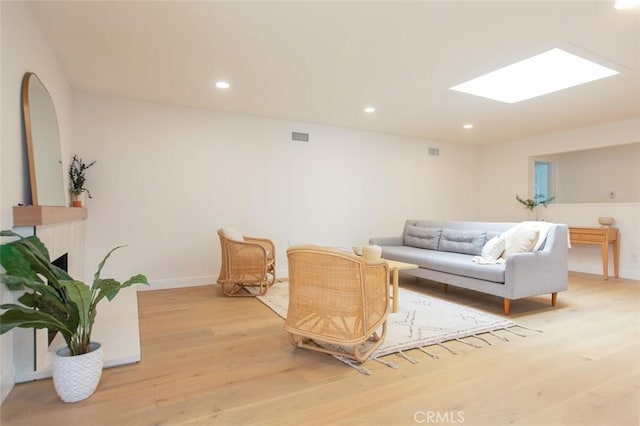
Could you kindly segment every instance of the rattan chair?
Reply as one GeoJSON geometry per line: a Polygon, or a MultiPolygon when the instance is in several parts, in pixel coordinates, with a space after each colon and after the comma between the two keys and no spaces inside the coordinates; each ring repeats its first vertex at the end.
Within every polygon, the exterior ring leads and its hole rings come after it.
{"type": "Polygon", "coordinates": [[[312,246],[298,246],[289,248],[287,252],[289,275],[289,305],[284,328],[289,334],[292,344],[299,347],[350,358],[363,363],[383,341],[386,335],[386,321],[389,310],[389,270],[385,261],[366,261],[362,258],[339,250],[312,246]]]}
{"type": "Polygon", "coordinates": [[[220,240],[222,261],[220,273],[217,281],[220,285],[223,293],[227,296],[253,296],[264,295],[276,279],[275,268],[275,248],[273,242],[267,239],[242,236],[238,231],[228,228],[218,229],[218,235],[220,240]]]}

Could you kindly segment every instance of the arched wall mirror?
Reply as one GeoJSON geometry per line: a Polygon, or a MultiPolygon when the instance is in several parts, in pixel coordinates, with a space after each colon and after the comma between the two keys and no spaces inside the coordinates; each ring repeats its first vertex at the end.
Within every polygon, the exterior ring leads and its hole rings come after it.
{"type": "Polygon", "coordinates": [[[57,117],[53,101],[49,93],[43,84],[34,73],[25,73],[22,84],[22,98],[31,191],[33,205],[52,206],[66,206],[66,200],[59,133],[57,117]]]}

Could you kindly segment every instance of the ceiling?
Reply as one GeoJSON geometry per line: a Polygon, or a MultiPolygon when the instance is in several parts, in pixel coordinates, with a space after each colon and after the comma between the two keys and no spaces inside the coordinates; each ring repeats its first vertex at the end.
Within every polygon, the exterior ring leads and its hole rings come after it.
{"type": "Polygon", "coordinates": [[[31,9],[74,89],[117,97],[373,131],[445,141],[473,143],[502,142],[640,116],[640,10],[614,10],[612,1],[502,1],[475,1],[381,2],[201,2],[189,1],[157,2],[28,2],[31,9]],[[507,104],[449,90],[451,86],[558,46],[621,72],[615,76],[514,104],[507,104]],[[215,80],[228,80],[232,87],[224,92],[214,87],[215,80]],[[363,113],[364,106],[376,106],[375,114],[363,113]],[[473,130],[462,129],[464,123],[474,123],[473,130]]]}

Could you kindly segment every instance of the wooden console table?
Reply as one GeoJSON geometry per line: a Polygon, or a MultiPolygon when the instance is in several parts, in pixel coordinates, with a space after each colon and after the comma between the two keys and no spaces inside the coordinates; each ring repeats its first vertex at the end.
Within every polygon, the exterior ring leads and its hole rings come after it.
{"type": "Polygon", "coordinates": [[[608,268],[609,264],[608,257],[608,248],[609,244],[613,244],[614,277],[619,278],[619,248],[620,234],[618,228],[578,227],[569,227],[570,242],[573,244],[588,244],[601,246],[601,251],[604,279],[608,281],[608,268]]]}

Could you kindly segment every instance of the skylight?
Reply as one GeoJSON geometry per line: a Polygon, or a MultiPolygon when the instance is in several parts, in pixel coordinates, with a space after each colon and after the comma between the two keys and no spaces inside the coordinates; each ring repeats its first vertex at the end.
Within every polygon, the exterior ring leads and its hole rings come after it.
{"type": "Polygon", "coordinates": [[[560,49],[556,48],[507,66],[456,86],[449,88],[453,90],[479,96],[507,103],[514,103],[582,84],[617,74],[618,72],[560,49]]]}
{"type": "Polygon", "coordinates": [[[640,7],[640,0],[617,0],[614,7],[617,9],[630,9],[640,7]]]}

